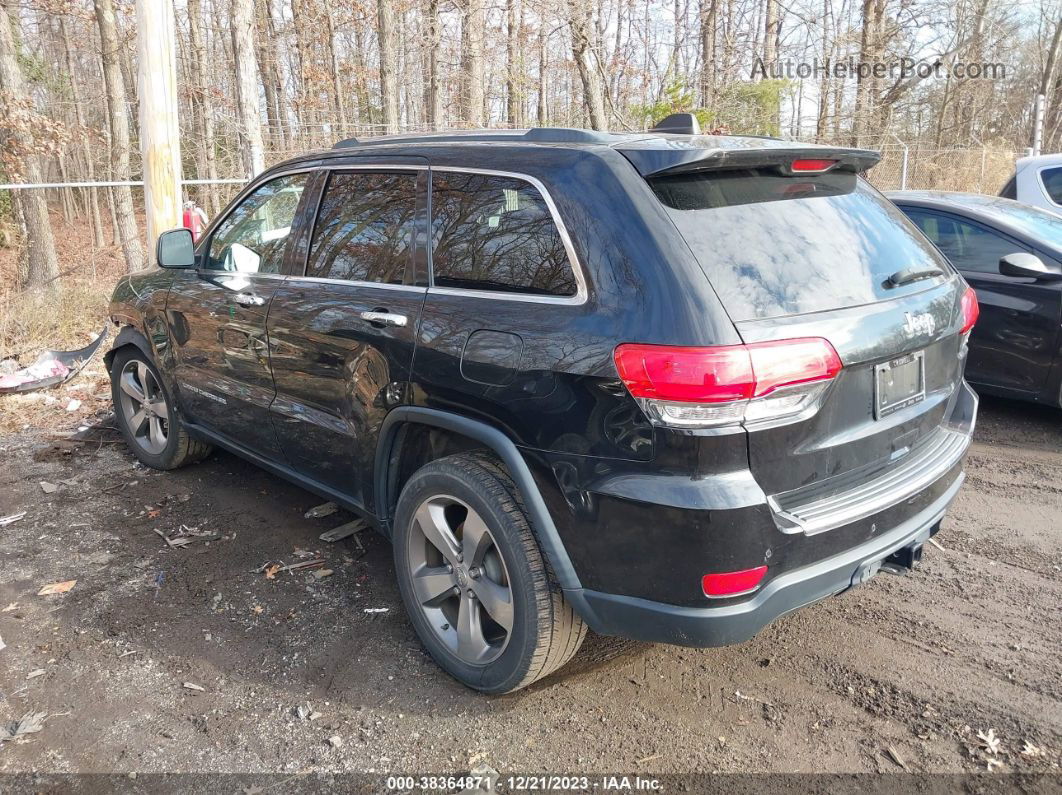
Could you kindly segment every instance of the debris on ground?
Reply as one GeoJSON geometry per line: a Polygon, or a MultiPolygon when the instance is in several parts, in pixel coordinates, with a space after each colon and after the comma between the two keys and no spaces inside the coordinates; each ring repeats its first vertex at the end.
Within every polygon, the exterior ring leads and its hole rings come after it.
{"type": "Polygon", "coordinates": [[[357,519],[339,526],[323,533],[319,536],[320,540],[329,543],[333,543],[361,532],[367,527],[367,523],[362,519],[357,519]]]}
{"type": "Polygon", "coordinates": [[[385,613],[389,611],[389,608],[385,607],[380,608],[365,608],[362,612],[373,614],[385,613]]]}
{"type": "Polygon", "coordinates": [[[78,399],[71,398],[64,409],[68,412],[74,412],[78,410],[82,405],[82,401],[78,399]]]}
{"type": "Polygon", "coordinates": [[[76,585],[77,579],[49,584],[44,586],[38,591],[38,596],[42,596],[59,594],[63,594],[68,592],[76,585]]]}
{"type": "Polygon", "coordinates": [[[1021,755],[1026,757],[1033,758],[1038,757],[1043,755],[1043,750],[1027,740],[1023,743],[1023,747],[1020,752],[1021,755]]]}
{"type": "Polygon", "coordinates": [[[2,636],[0,636],[0,651],[7,647],[2,638],[2,636]]]}
{"type": "Polygon", "coordinates": [[[168,534],[156,528],[154,530],[166,543],[170,548],[181,548],[199,542],[206,542],[219,540],[222,535],[209,531],[202,531],[194,527],[189,527],[182,524],[178,529],[168,534]]]}
{"type": "Polygon", "coordinates": [[[47,713],[39,712],[41,713],[27,713],[18,721],[12,724],[4,725],[0,724],[0,742],[13,740],[24,735],[40,732],[47,717],[47,713]]]}
{"type": "Polygon", "coordinates": [[[55,493],[59,487],[55,484],[47,481],[41,481],[39,485],[44,493],[49,494],[55,493]]]}
{"type": "Polygon", "coordinates": [[[990,728],[986,732],[980,731],[977,732],[977,738],[980,742],[983,749],[987,752],[994,755],[998,753],[1001,749],[1001,739],[995,735],[994,729],[990,728]]]}
{"type": "Polygon", "coordinates": [[[31,680],[37,678],[46,674],[46,669],[37,669],[29,673],[26,677],[27,680],[31,680]]]}
{"type": "Polygon", "coordinates": [[[205,692],[205,688],[199,685],[192,682],[185,682],[181,685],[186,689],[198,692],[205,692]]]}
{"type": "Polygon", "coordinates": [[[319,580],[331,576],[335,572],[331,569],[317,569],[312,572],[314,577],[319,580]]]}
{"type": "MultiPolygon", "coordinates": [[[[0,393],[29,392],[59,385],[70,380],[77,375],[99,349],[109,333],[105,326],[103,330],[88,346],[72,351],[59,351],[49,350],[42,352],[30,366],[0,375],[0,393]]],[[[4,370],[10,370],[11,366],[6,366],[4,370]]]]}
{"type": "Polygon", "coordinates": [[[301,720],[312,721],[316,720],[322,717],[322,713],[319,712],[312,709],[310,705],[304,703],[297,706],[294,711],[295,716],[301,720]]]}
{"type": "Polygon", "coordinates": [[[12,612],[18,608],[18,602],[12,602],[1,610],[0,611],[4,613],[8,612],[12,612]]]}
{"type": "Polygon", "coordinates": [[[338,735],[334,735],[328,738],[328,743],[333,749],[337,749],[343,746],[343,739],[338,735]]]}
{"type": "Polygon", "coordinates": [[[892,761],[897,765],[906,771],[908,771],[907,765],[898,752],[893,746],[887,746],[886,752],[892,761]]]}
{"type": "Polygon", "coordinates": [[[338,512],[338,506],[333,502],[327,502],[314,507],[305,512],[304,518],[322,518],[338,512]]]}
{"type": "Polygon", "coordinates": [[[6,516],[0,517],[0,527],[11,524],[20,520],[26,516],[26,512],[23,511],[18,513],[12,514],[6,516]]]}
{"type": "Polygon", "coordinates": [[[323,559],[316,558],[316,559],[289,564],[283,562],[269,561],[264,564],[251,573],[264,573],[267,579],[274,579],[277,574],[283,572],[291,572],[320,567],[326,563],[323,559]]]}

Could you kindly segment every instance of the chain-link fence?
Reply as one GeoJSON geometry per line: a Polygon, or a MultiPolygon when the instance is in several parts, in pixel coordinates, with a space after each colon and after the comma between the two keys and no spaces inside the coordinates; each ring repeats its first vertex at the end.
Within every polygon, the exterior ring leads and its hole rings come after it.
{"type": "Polygon", "coordinates": [[[881,161],[868,174],[869,180],[881,190],[939,190],[997,194],[1013,173],[1016,159],[1025,153],[990,147],[941,149],[893,143],[879,147],[882,154],[881,161]]]}

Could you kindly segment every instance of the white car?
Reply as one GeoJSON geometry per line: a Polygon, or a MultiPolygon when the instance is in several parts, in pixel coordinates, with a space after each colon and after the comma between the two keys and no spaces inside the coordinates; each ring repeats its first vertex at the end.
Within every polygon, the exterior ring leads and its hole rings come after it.
{"type": "Polygon", "coordinates": [[[1000,196],[1036,206],[1062,215],[1062,153],[1025,157],[1017,160],[1015,173],[1000,192],[1000,196]]]}

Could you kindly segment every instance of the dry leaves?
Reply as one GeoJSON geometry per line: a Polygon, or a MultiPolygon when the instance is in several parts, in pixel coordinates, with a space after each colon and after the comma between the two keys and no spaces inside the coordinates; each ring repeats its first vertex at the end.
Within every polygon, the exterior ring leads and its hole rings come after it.
{"type": "Polygon", "coordinates": [[[70,580],[43,586],[37,594],[39,596],[62,594],[69,592],[75,585],[78,580],[70,580]]]}

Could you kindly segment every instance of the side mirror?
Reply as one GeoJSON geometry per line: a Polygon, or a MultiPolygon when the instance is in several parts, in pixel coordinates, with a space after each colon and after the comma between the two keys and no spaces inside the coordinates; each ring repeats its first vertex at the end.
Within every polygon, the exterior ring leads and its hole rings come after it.
{"type": "Polygon", "coordinates": [[[174,269],[184,269],[193,267],[195,263],[192,231],[184,227],[165,231],[159,235],[156,246],[156,260],[158,265],[163,268],[174,269]]]}
{"type": "Polygon", "coordinates": [[[999,262],[999,272],[1006,276],[1030,278],[1047,281],[1062,280],[1062,274],[1049,269],[1039,257],[1026,252],[1017,252],[1002,257],[999,262]]]}

